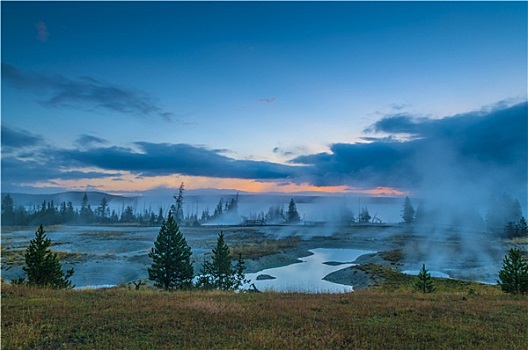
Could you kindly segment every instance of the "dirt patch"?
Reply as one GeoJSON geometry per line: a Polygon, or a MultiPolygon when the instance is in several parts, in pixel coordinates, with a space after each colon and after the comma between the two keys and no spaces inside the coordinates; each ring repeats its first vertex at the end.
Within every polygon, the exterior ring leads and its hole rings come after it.
{"type": "Polygon", "coordinates": [[[355,266],[353,266],[332,273],[324,277],[324,280],[335,283],[347,285],[351,285],[355,290],[362,289],[366,288],[374,284],[374,280],[365,272],[361,270],[355,266]]]}

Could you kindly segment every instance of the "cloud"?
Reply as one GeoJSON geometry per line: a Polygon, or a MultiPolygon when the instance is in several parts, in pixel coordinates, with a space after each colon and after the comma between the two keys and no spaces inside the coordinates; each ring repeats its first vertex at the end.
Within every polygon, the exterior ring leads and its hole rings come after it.
{"type": "Polygon", "coordinates": [[[84,134],[83,134],[79,136],[75,143],[82,147],[92,147],[94,146],[107,144],[110,143],[106,140],[95,136],[84,134]]]}
{"type": "MultiPolygon", "coordinates": [[[[78,179],[111,177],[118,178],[124,174],[131,174],[137,177],[147,177],[179,175],[292,183],[305,183],[317,186],[347,186],[358,189],[383,187],[404,190],[432,190],[457,196],[482,198],[482,194],[492,191],[515,193],[515,197],[526,198],[528,171],[528,151],[527,130],[528,103],[524,102],[513,106],[500,106],[491,110],[485,110],[438,119],[419,118],[409,115],[397,115],[383,118],[367,129],[373,136],[366,136],[361,143],[337,143],[330,145],[330,151],[293,157],[287,164],[231,158],[228,150],[185,144],[136,142],[128,147],[109,146],[106,140],[91,135],[81,135],[77,141],[78,149],[55,148],[48,145],[42,137],[25,131],[2,126],[2,186],[58,179],[78,179]],[[401,134],[413,135],[406,139],[399,138],[401,134]]],[[[272,151],[277,154],[286,154],[282,148],[276,146],[272,151]]]]}
{"type": "Polygon", "coordinates": [[[259,99],[259,102],[268,104],[272,104],[276,102],[276,98],[272,97],[274,98],[265,98],[259,99]]]}
{"type": "Polygon", "coordinates": [[[286,157],[290,157],[294,155],[295,154],[293,151],[285,150],[278,146],[277,146],[272,149],[272,151],[273,153],[281,155],[286,157]]]}
{"type": "Polygon", "coordinates": [[[41,21],[40,21],[36,23],[35,22],[35,27],[37,30],[37,39],[42,42],[44,43],[47,42],[49,35],[49,33],[47,27],[45,23],[41,21]]]}
{"type": "Polygon", "coordinates": [[[342,143],[334,144],[330,147],[330,153],[325,152],[317,154],[296,157],[290,161],[291,163],[313,167],[312,181],[315,185],[322,186],[349,185],[357,187],[376,187],[380,186],[387,187],[406,187],[416,180],[416,175],[410,166],[406,164],[413,153],[413,149],[410,144],[399,142],[374,142],[367,143],[346,144],[342,143]]]}
{"type": "Polygon", "coordinates": [[[186,144],[160,144],[144,142],[138,142],[134,144],[138,151],[130,148],[116,147],[102,147],[85,150],[59,150],[56,155],[65,162],[72,162],[72,165],[98,168],[107,170],[126,171],[139,176],[154,176],[178,174],[186,175],[225,178],[252,179],[282,179],[294,177],[301,168],[261,161],[243,160],[237,160],[220,154],[223,150],[211,150],[186,144]]]}
{"type": "Polygon", "coordinates": [[[380,132],[393,133],[415,133],[420,131],[423,127],[423,123],[424,119],[417,119],[407,115],[395,115],[384,118],[365,129],[364,132],[369,133],[376,133],[380,132]]]}
{"type": "Polygon", "coordinates": [[[364,184],[402,188],[416,188],[435,185],[448,180],[460,183],[477,183],[506,190],[510,187],[526,191],[528,142],[527,141],[527,102],[508,107],[499,104],[496,109],[480,111],[438,119],[416,118],[412,116],[399,115],[383,118],[365,130],[372,133],[387,133],[391,135],[380,139],[368,138],[368,143],[344,144],[335,144],[330,147],[330,152],[297,157],[291,160],[291,163],[309,166],[316,170],[312,174],[314,183],[323,185],[364,184]],[[398,141],[398,134],[412,134],[412,139],[405,141],[398,141]]]}
{"type": "Polygon", "coordinates": [[[2,63],[2,79],[15,88],[30,91],[39,95],[44,95],[48,98],[41,102],[44,106],[53,107],[81,108],[85,110],[104,110],[139,116],[157,116],[169,121],[174,115],[170,112],[166,111],[152,98],[144,92],[120,87],[99,81],[90,77],[83,77],[72,79],[57,75],[51,76],[35,73],[24,73],[14,66],[6,63],[2,63]]]}
{"type": "Polygon", "coordinates": [[[41,136],[33,134],[24,130],[13,128],[2,124],[1,129],[1,136],[2,150],[5,151],[8,149],[22,149],[31,147],[40,146],[44,144],[44,140],[41,136]]]}

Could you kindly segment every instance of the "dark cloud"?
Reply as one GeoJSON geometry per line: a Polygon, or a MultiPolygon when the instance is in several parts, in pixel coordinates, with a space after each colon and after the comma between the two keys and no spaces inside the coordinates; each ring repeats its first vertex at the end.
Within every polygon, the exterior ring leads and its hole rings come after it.
{"type": "Polygon", "coordinates": [[[1,160],[2,172],[2,187],[9,184],[15,187],[19,186],[24,183],[45,182],[55,179],[67,180],[103,178],[122,175],[120,173],[114,172],[69,170],[66,168],[67,163],[59,161],[51,154],[46,163],[38,159],[22,159],[18,157],[3,156],[1,160]]]}
{"type": "Polygon", "coordinates": [[[79,166],[90,166],[110,170],[128,171],[137,175],[144,176],[170,175],[175,174],[227,178],[252,179],[281,179],[294,177],[302,168],[265,162],[248,160],[238,160],[219,154],[225,150],[209,150],[203,147],[198,147],[185,144],[159,144],[143,142],[137,142],[135,145],[139,151],[128,148],[116,147],[103,147],[86,150],[60,150],[57,155],[66,162],[70,161],[79,166]]]}
{"type": "Polygon", "coordinates": [[[44,140],[41,136],[32,134],[26,131],[17,129],[2,125],[1,128],[1,137],[2,149],[4,150],[13,148],[17,149],[21,149],[31,147],[39,146],[44,144],[44,140]]]}
{"type": "Polygon", "coordinates": [[[331,146],[331,152],[293,158],[292,163],[311,166],[316,170],[313,174],[315,183],[325,185],[347,184],[354,185],[362,184],[410,188],[419,186],[434,179],[440,180],[449,178],[464,181],[480,179],[489,186],[526,185],[527,177],[527,154],[528,150],[527,133],[527,102],[505,108],[501,105],[494,110],[480,111],[439,119],[415,118],[411,116],[398,115],[382,119],[366,130],[373,133],[387,133],[393,135],[379,139],[367,137],[368,143],[345,144],[335,144],[331,146]],[[415,135],[409,141],[398,141],[394,135],[403,134],[415,135]]]}
{"type": "Polygon", "coordinates": [[[87,110],[99,109],[141,116],[157,116],[170,121],[173,114],[164,110],[160,105],[144,92],[128,89],[105,83],[90,77],[83,77],[76,79],[71,79],[61,76],[49,76],[36,73],[26,73],[21,71],[13,65],[2,63],[2,79],[15,88],[31,91],[46,96],[46,100],[42,101],[43,105],[50,107],[60,107],[81,108],[87,110]]]}
{"type": "Polygon", "coordinates": [[[387,133],[415,133],[419,131],[423,126],[423,120],[416,120],[416,119],[406,115],[393,115],[395,116],[386,117],[377,122],[368,128],[367,127],[364,131],[368,133],[386,132],[387,133]]]}
{"type": "Polygon", "coordinates": [[[285,150],[277,146],[273,148],[272,152],[276,154],[279,154],[286,157],[290,157],[295,155],[295,153],[293,151],[285,150]]]}
{"type": "Polygon", "coordinates": [[[95,136],[84,134],[83,134],[79,136],[75,143],[82,147],[92,147],[94,146],[107,144],[110,143],[106,140],[95,136]]]}
{"type": "Polygon", "coordinates": [[[416,180],[416,174],[407,163],[414,153],[411,144],[399,142],[371,142],[373,143],[339,144],[333,144],[330,149],[331,153],[322,153],[294,158],[291,163],[311,166],[315,170],[312,174],[314,184],[321,186],[340,185],[352,185],[358,187],[364,186],[368,187],[375,186],[392,186],[397,187],[408,186],[411,182],[416,180]]]}

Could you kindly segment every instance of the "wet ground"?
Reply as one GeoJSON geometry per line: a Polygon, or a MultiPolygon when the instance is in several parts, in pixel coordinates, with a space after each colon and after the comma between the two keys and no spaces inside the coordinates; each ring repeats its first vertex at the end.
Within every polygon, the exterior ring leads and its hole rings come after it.
{"type": "MultiPolygon", "coordinates": [[[[389,265],[398,270],[419,270],[423,263],[427,263],[429,269],[455,278],[493,283],[497,280],[503,257],[509,246],[497,240],[475,238],[472,248],[467,248],[467,238],[441,241],[422,232],[418,235],[407,227],[396,225],[371,225],[346,227],[276,226],[242,227],[238,226],[205,226],[193,228],[185,227],[181,228],[193,252],[195,273],[199,272],[204,259],[215,245],[218,233],[224,232],[227,244],[231,246],[243,246],[252,242],[298,237],[295,244],[277,250],[272,254],[246,260],[247,273],[256,276],[263,270],[298,263],[300,258],[310,256],[313,249],[326,248],[356,249],[374,252],[347,263],[375,263],[389,265]],[[401,259],[396,261],[382,254],[389,251],[400,251],[401,259]]],[[[45,228],[47,235],[52,241],[54,251],[62,252],[64,269],[74,267],[75,273],[71,279],[77,287],[115,285],[146,279],[151,261],[147,256],[159,231],[159,227],[101,226],[56,226],[45,228]]],[[[13,251],[23,252],[34,235],[36,228],[6,229],[2,229],[2,279],[11,280],[23,276],[22,265],[11,257],[13,251]]],[[[342,267],[346,274],[334,274],[334,278],[326,278],[335,282],[348,285],[353,284],[356,288],[368,285],[370,281],[359,273],[349,269],[350,264],[342,267]]]]}

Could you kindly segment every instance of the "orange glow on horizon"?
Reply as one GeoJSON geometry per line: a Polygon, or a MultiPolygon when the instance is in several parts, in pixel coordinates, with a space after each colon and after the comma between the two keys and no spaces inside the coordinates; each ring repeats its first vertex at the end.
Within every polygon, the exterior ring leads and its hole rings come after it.
{"type": "Polygon", "coordinates": [[[124,174],[118,178],[83,179],[77,180],[55,180],[50,183],[31,184],[35,187],[50,188],[57,187],[79,191],[93,190],[123,194],[153,190],[157,188],[177,189],[183,181],[187,190],[204,189],[212,189],[229,190],[253,193],[268,193],[272,192],[289,193],[303,192],[332,193],[363,194],[373,196],[404,196],[410,193],[389,187],[378,187],[370,189],[365,189],[342,185],[338,186],[317,186],[306,183],[298,184],[294,183],[264,182],[247,179],[215,178],[194,176],[172,176],[138,177],[131,174],[124,174]]]}

